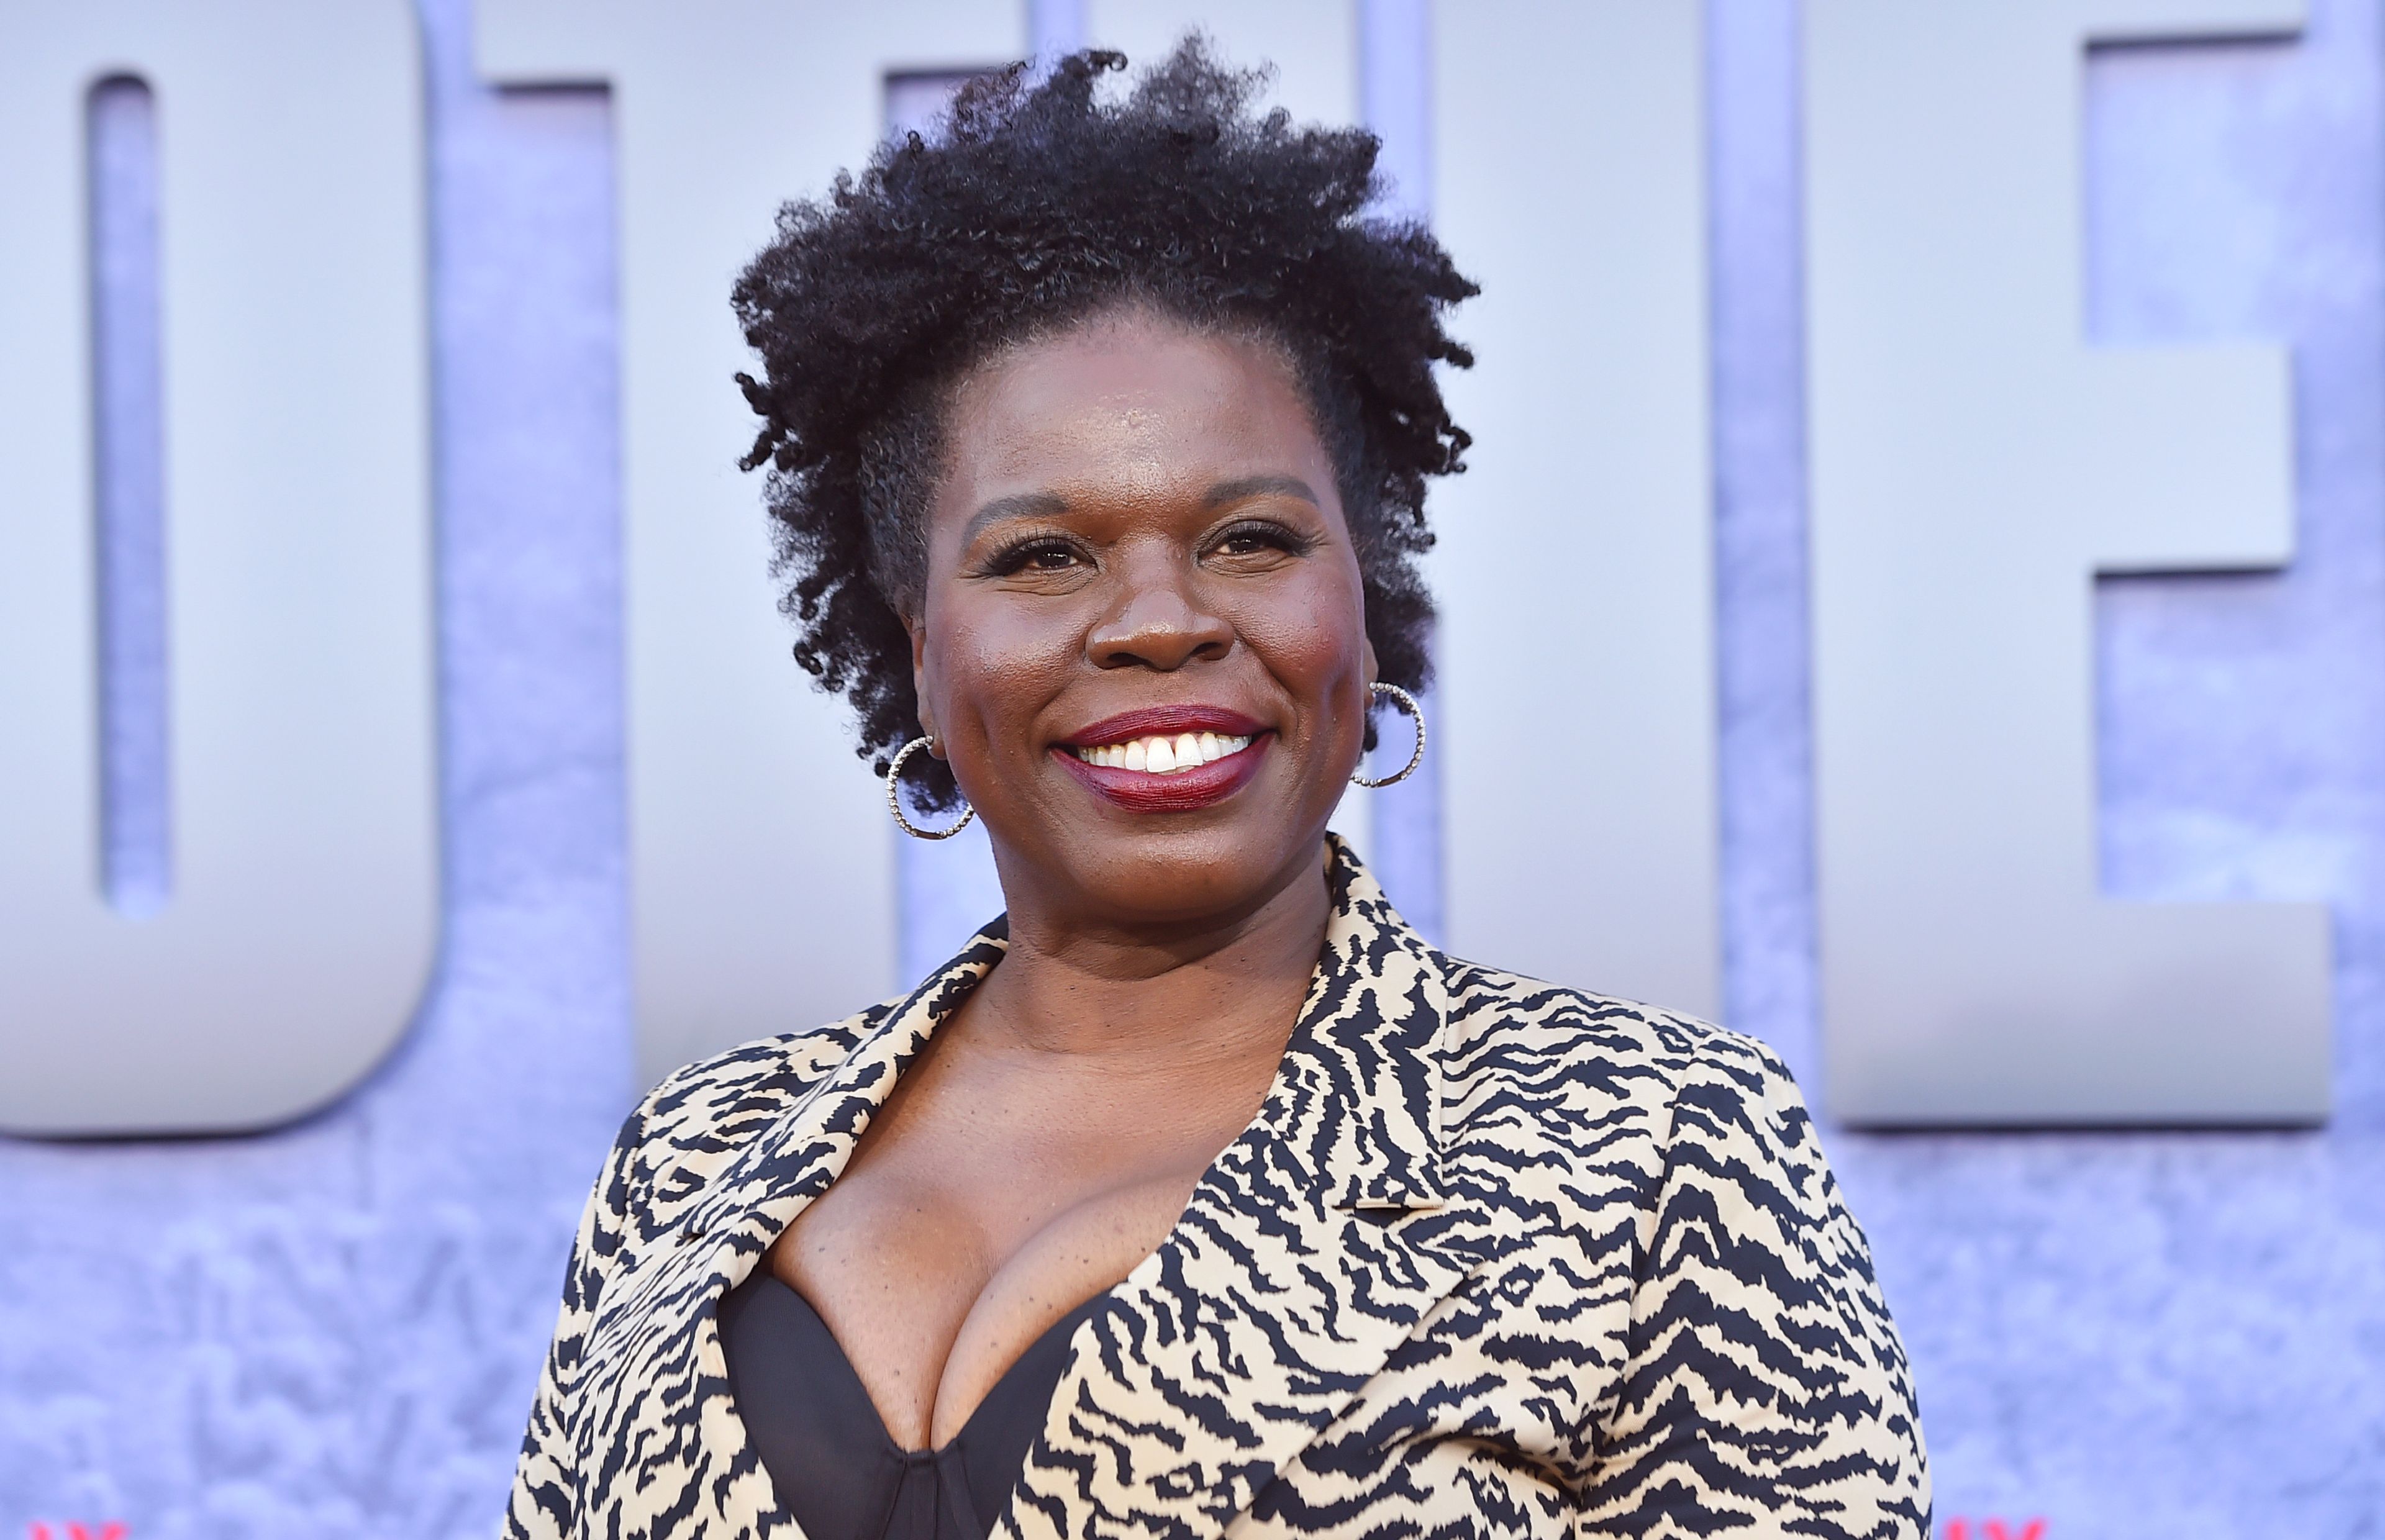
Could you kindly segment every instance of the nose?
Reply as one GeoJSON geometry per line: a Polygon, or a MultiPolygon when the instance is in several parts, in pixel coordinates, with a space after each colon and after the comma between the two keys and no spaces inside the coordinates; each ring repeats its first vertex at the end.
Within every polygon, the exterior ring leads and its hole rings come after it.
{"type": "Polygon", "coordinates": [[[1093,628],[1086,642],[1090,660],[1104,669],[1139,666],[1169,673],[1192,662],[1223,658],[1233,645],[1234,632],[1229,622],[1206,610],[1178,572],[1149,572],[1129,580],[1118,602],[1093,628]]]}

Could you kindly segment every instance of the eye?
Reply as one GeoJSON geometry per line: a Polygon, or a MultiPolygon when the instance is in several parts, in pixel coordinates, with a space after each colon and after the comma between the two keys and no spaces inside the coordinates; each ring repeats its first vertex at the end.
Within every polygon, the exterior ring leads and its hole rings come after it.
{"type": "Polygon", "coordinates": [[[1005,577],[1023,573],[1062,573],[1073,570],[1084,562],[1082,554],[1071,542],[1054,537],[1045,536],[1028,539],[996,552],[985,563],[984,571],[993,576],[1005,577]]]}
{"type": "Polygon", "coordinates": [[[1215,537],[1210,549],[1214,554],[1230,558],[1246,559],[1280,555],[1305,555],[1313,547],[1314,541],[1305,534],[1270,520],[1242,520],[1228,527],[1215,537]]]}

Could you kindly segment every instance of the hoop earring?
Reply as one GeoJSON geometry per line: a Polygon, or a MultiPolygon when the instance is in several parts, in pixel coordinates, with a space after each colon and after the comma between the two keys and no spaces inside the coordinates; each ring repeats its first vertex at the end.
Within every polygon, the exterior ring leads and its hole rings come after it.
{"type": "Polygon", "coordinates": [[[913,824],[905,813],[900,802],[899,783],[903,765],[913,753],[932,744],[930,738],[922,736],[908,742],[899,751],[889,766],[886,778],[886,791],[888,806],[894,820],[903,830],[914,838],[928,840],[945,840],[962,832],[975,818],[977,810],[963,798],[965,813],[955,824],[940,830],[924,829],[913,824]]]}
{"type": "Polygon", "coordinates": [[[1406,779],[1418,767],[1425,751],[1428,734],[1426,719],[1416,698],[1401,687],[1378,681],[1369,687],[1376,699],[1388,698],[1414,720],[1416,732],[1414,748],[1406,763],[1397,773],[1386,777],[1371,779],[1363,775],[1363,759],[1359,771],[1352,776],[1352,782],[1358,786],[1372,789],[1387,787],[1406,779]]]}

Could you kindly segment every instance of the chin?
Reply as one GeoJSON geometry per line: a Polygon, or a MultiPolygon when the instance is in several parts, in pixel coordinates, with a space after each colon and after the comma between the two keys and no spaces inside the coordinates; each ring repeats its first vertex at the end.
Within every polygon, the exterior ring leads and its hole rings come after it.
{"type": "Polygon", "coordinates": [[[1118,919],[1151,924],[1202,922],[1261,907],[1280,892],[1321,847],[1326,821],[1320,815],[1311,826],[1291,827],[1283,821],[1237,819],[1194,827],[1159,828],[1133,832],[1108,830],[1082,840],[1069,864],[1079,869],[1079,885],[1090,900],[1118,919]]]}

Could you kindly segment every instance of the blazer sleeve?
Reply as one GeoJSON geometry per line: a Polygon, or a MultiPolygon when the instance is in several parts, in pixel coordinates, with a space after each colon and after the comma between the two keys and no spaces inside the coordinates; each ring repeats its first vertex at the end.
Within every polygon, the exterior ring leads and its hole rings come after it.
{"type": "Polygon", "coordinates": [[[1704,1536],[1725,1529],[1735,1535],[1925,1540],[1929,1532],[1930,1487],[1908,1363],[1875,1279],[1867,1239],[1845,1206],[1816,1137],[1812,1120],[1785,1066],[1760,1044],[1718,1031],[1679,1089],[1634,1290],[1630,1362],[1596,1439],[1598,1457],[1584,1491],[1577,1535],[1704,1536]]]}
{"type": "Polygon", "coordinates": [[[622,1248],[639,1201],[633,1190],[645,1128],[644,1106],[626,1120],[586,1203],[566,1270],[558,1320],[536,1392],[521,1447],[503,1532],[504,1540],[563,1540],[575,1533],[581,1484],[576,1446],[577,1387],[590,1332],[605,1281],[622,1248]]]}

